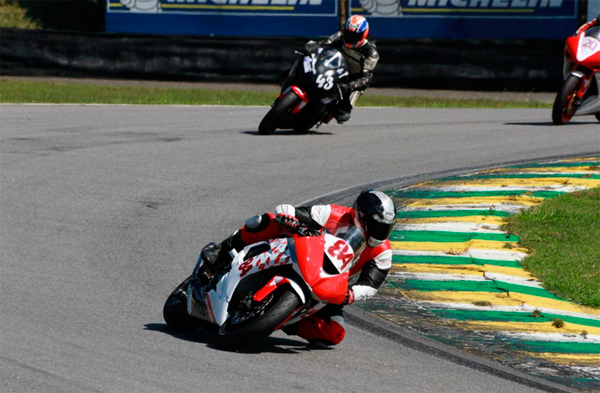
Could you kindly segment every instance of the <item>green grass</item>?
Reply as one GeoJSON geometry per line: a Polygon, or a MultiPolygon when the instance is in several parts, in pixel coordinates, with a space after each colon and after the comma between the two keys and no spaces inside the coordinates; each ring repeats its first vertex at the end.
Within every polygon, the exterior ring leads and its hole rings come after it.
{"type": "MultiPolygon", "coordinates": [[[[68,83],[61,83],[15,80],[3,78],[0,81],[0,102],[5,103],[88,103],[111,104],[197,105],[270,105],[276,96],[276,92],[263,92],[247,90],[213,90],[201,89],[134,87],[68,83]]],[[[379,96],[366,95],[358,101],[359,106],[425,107],[444,108],[550,108],[549,104],[534,102],[521,102],[486,100],[454,99],[440,99],[436,98],[379,96]]]]}
{"type": "Polygon", "coordinates": [[[530,251],[530,255],[524,259],[523,266],[541,280],[546,288],[561,298],[591,307],[600,308],[600,188],[591,190],[567,194],[547,201],[537,207],[509,217],[505,230],[520,236],[520,243],[530,251]]]}

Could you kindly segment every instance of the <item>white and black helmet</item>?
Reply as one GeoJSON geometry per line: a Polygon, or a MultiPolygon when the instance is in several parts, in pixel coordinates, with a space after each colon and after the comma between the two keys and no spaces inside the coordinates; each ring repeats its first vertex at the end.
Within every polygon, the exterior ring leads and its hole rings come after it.
{"type": "Polygon", "coordinates": [[[362,192],[357,198],[353,207],[355,211],[355,219],[357,225],[360,225],[365,232],[369,246],[374,247],[384,242],[390,234],[396,222],[396,208],[391,198],[382,192],[370,189],[362,192]]]}

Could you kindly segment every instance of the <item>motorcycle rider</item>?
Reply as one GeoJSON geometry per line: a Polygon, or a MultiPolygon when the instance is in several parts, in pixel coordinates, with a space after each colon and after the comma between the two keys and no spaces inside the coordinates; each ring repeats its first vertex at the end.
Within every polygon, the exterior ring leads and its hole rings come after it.
{"type": "MultiPolygon", "coordinates": [[[[332,110],[333,117],[340,123],[344,123],[350,119],[352,109],[358,98],[369,86],[373,76],[373,72],[379,60],[379,56],[375,43],[368,40],[369,25],[365,17],[358,15],[353,15],[347,19],[344,28],[324,40],[318,41],[309,41],[305,46],[305,53],[313,52],[321,44],[329,45],[340,51],[344,57],[349,67],[349,82],[340,84],[342,98],[332,110]]],[[[299,59],[289,72],[282,85],[284,89],[292,78],[300,63],[299,59]]]]}
{"type": "Polygon", "coordinates": [[[350,70],[350,83],[340,85],[342,92],[342,98],[332,112],[339,124],[348,121],[351,116],[351,112],[357,100],[369,86],[373,76],[373,72],[379,60],[379,55],[375,43],[368,40],[369,29],[369,25],[365,17],[358,15],[353,15],[348,18],[343,30],[334,34],[327,39],[325,43],[341,51],[346,60],[350,70]]]}
{"type": "Polygon", "coordinates": [[[302,224],[313,230],[334,232],[338,228],[354,224],[364,232],[367,243],[350,272],[350,277],[358,277],[356,283],[348,289],[343,305],[329,304],[315,314],[283,329],[288,335],[298,335],[313,344],[326,345],[335,345],[341,342],[345,335],[342,306],[358,300],[365,300],[374,295],[385,279],[391,266],[392,260],[391,246],[388,237],[395,223],[396,215],[396,208],[391,198],[381,192],[370,189],[360,193],[352,207],[336,205],[315,205],[308,207],[296,207],[286,204],[276,206],[275,213],[266,213],[249,218],[241,228],[219,244],[212,242],[206,245],[199,256],[204,262],[206,276],[200,278],[206,280],[230,264],[232,258],[230,250],[239,251],[247,245],[280,237],[286,234],[286,228],[296,228],[302,224]]]}
{"type": "Polygon", "coordinates": [[[583,25],[576,31],[575,35],[578,35],[583,32],[594,26],[599,25],[600,25],[600,13],[596,18],[588,22],[583,25]]]}

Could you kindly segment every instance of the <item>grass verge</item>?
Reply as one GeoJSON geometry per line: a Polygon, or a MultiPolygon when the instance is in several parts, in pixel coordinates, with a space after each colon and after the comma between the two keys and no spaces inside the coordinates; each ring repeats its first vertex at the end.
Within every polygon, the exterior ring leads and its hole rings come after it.
{"type": "MultiPolygon", "coordinates": [[[[263,92],[247,90],[220,90],[140,87],[81,84],[29,81],[19,81],[2,78],[0,82],[0,103],[28,103],[123,104],[172,105],[270,105],[276,96],[274,92],[263,92]]],[[[534,102],[500,101],[492,100],[458,99],[444,99],[420,97],[405,97],[365,95],[358,102],[359,106],[418,107],[451,108],[550,108],[549,104],[534,102]]]]}
{"type": "Polygon", "coordinates": [[[541,280],[547,289],[562,298],[590,307],[600,308],[600,188],[571,193],[546,201],[542,205],[509,217],[505,230],[520,236],[520,243],[531,252],[523,261],[523,266],[541,280]]]}

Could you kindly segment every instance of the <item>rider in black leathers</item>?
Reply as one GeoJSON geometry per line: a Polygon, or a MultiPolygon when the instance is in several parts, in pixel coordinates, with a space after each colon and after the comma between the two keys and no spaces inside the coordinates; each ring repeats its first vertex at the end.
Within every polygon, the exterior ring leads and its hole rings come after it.
{"type": "MultiPolygon", "coordinates": [[[[342,98],[332,110],[332,114],[339,123],[347,122],[350,118],[353,107],[357,99],[370,85],[374,70],[379,60],[379,56],[375,43],[368,40],[369,26],[367,20],[361,15],[352,15],[346,22],[344,29],[319,42],[309,41],[305,46],[306,53],[313,52],[321,44],[327,44],[339,50],[346,60],[350,73],[347,83],[340,84],[342,98]]],[[[285,90],[299,63],[299,60],[291,70],[282,85],[285,90]]]]}
{"type": "Polygon", "coordinates": [[[348,19],[343,31],[338,32],[329,37],[325,42],[337,49],[343,54],[350,69],[349,83],[340,85],[343,95],[342,99],[332,112],[333,115],[340,124],[349,120],[352,109],[358,98],[369,86],[373,76],[373,72],[379,60],[379,55],[375,43],[367,39],[369,27],[365,18],[361,16],[355,15],[348,19]],[[362,24],[363,30],[357,33],[351,29],[357,30],[355,27],[357,23],[362,24]]]}

